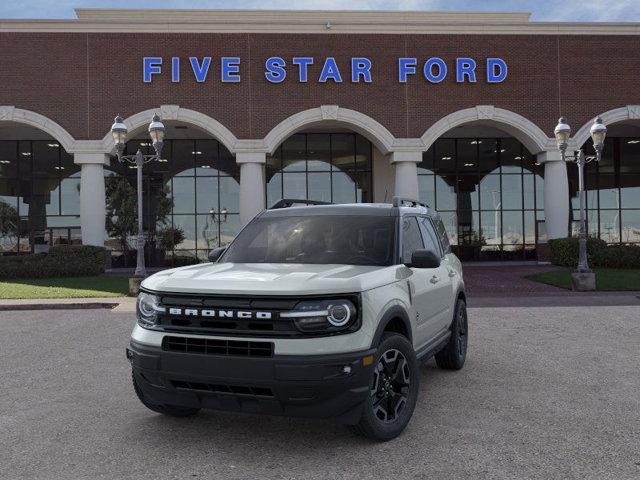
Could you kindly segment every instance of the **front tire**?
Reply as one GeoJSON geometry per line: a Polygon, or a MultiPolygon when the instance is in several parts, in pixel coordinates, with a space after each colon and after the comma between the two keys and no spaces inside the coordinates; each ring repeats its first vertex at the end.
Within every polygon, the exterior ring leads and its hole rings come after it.
{"type": "Polygon", "coordinates": [[[371,376],[369,395],[363,404],[363,412],[359,423],[351,427],[355,433],[377,441],[387,441],[396,437],[404,430],[411,418],[416,404],[419,388],[419,375],[418,364],[413,347],[406,337],[393,333],[384,333],[375,355],[374,369],[371,376]]]}
{"type": "Polygon", "coordinates": [[[179,406],[163,404],[156,404],[150,401],[144,394],[144,393],[136,381],[135,375],[132,371],[132,380],[135,392],[142,404],[149,409],[155,412],[165,415],[175,417],[185,417],[192,416],[198,413],[200,409],[198,408],[183,407],[179,406]]]}
{"type": "Polygon", "coordinates": [[[451,335],[448,342],[444,348],[439,352],[435,356],[437,366],[442,369],[453,370],[460,370],[465,364],[468,341],[468,323],[466,306],[466,302],[462,299],[458,299],[456,305],[454,316],[451,326],[451,335]]]}

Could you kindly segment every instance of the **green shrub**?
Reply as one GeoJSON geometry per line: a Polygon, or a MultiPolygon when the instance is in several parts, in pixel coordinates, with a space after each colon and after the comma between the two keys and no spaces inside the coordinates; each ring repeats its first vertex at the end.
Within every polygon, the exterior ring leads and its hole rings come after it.
{"type": "Polygon", "coordinates": [[[93,246],[81,246],[62,245],[51,247],[48,254],[38,254],[7,256],[0,257],[0,279],[31,278],[62,277],[93,276],[104,273],[107,253],[105,248],[93,246]]]}
{"type": "Polygon", "coordinates": [[[596,259],[596,266],[612,268],[640,268],[640,246],[630,245],[612,245],[607,247],[605,251],[601,254],[600,258],[596,259]]]}
{"type": "MultiPolygon", "coordinates": [[[[624,268],[640,268],[640,247],[628,245],[609,245],[603,240],[592,237],[587,238],[587,254],[589,265],[593,267],[624,268]]],[[[577,238],[566,238],[564,239],[556,239],[549,242],[551,249],[551,262],[556,265],[568,267],[576,267],[578,262],[579,243],[577,238]]]]}
{"type": "Polygon", "coordinates": [[[197,258],[192,256],[184,255],[176,255],[169,257],[167,257],[166,261],[167,265],[171,267],[175,267],[188,266],[197,264],[202,262],[197,258]]]}

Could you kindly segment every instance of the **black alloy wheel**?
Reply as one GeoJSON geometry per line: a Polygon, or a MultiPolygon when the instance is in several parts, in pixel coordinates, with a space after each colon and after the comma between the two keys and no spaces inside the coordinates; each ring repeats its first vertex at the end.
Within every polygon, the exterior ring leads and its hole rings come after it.
{"type": "Polygon", "coordinates": [[[374,414],[377,418],[383,422],[388,423],[396,420],[406,405],[411,382],[411,378],[409,365],[404,355],[396,349],[391,349],[384,352],[377,364],[374,373],[374,380],[370,392],[372,398],[374,414]]]}
{"type": "Polygon", "coordinates": [[[361,417],[358,423],[350,427],[355,433],[377,441],[388,441],[398,436],[405,428],[411,419],[417,400],[420,380],[418,364],[413,346],[407,338],[400,334],[388,332],[383,335],[376,353],[369,386],[369,394],[363,404],[361,417]]]}

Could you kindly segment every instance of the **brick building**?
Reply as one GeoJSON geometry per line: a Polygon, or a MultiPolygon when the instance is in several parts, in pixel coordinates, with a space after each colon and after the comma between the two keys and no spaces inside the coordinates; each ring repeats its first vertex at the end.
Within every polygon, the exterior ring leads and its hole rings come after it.
{"type": "Polygon", "coordinates": [[[306,198],[337,202],[384,202],[396,194],[421,198],[441,212],[453,244],[464,259],[535,259],[538,244],[573,233],[578,216],[576,167],[562,162],[552,135],[559,116],[566,116],[574,131],[570,148],[592,151],[588,128],[599,114],[609,130],[602,163],[587,167],[588,232],[612,243],[640,243],[640,95],[636,84],[640,74],[640,26],[636,24],[535,23],[524,13],[319,12],[144,10],[79,10],[73,20],[0,20],[0,253],[34,252],[59,243],[106,244],[112,250],[114,265],[127,265],[128,234],[118,231],[118,221],[129,214],[136,170],[116,161],[110,129],[115,114],[121,115],[129,129],[128,152],[151,151],[146,128],[154,112],[159,114],[168,129],[161,162],[144,165],[144,214],[149,238],[148,261],[158,263],[203,258],[211,247],[227,243],[254,214],[281,198],[306,198]],[[177,229],[185,238],[171,243],[177,229]]]}

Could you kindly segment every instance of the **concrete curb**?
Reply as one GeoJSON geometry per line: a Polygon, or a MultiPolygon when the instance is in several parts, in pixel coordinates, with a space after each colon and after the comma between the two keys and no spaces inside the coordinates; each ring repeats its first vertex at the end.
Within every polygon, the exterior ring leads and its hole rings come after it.
{"type": "Polygon", "coordinates": [[[54,303],[50,304],[40,303],[32,303],[0,304],[0,311],[13,311],[42,310],[69,310],[92,309],[112,309],[119,306],[120,302],[86,302],[82,303],[54,303]]]}
{"type": "Polygon", "coordinates": [[[552,295],[507,297],[469,296],[468,303],[468,308],[499,308],[503,307],[526,308],[549,307],[594,307],[617,306],[640,306],[640,295],[636,292],[631,292],[628,294],[622,294],[615,292],[601,292],[577,294],[568,294],[563,296],[557,295],[552,295]]]}

